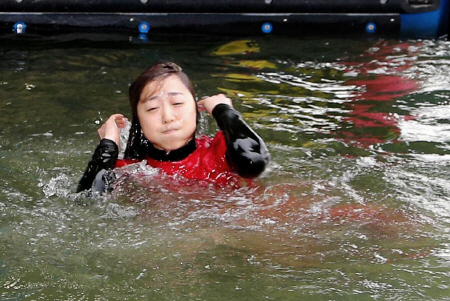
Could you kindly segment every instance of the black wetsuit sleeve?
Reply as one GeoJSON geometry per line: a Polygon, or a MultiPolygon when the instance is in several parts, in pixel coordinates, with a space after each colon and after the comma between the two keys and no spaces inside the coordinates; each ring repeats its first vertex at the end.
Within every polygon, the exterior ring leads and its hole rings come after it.
{"type": "Polygon", "coordinates": [[[117,160],[119,151],[117,145],[114,141],[107,139],[102,139],[96,149],[83,175],[78,184],[77,188],[77,192],[90,189],[92,187],[94,191],[93,184],[97,184],[95,190],[100,193],[107,189],[107,185],[113,180],[114,175],[108,172],[114,168],[117,160]]]}
{"type": "Polygon", "coordinates": [[[247,178],[253,178],[258,176],[264,171],[270,160],[270,154],[264,142],[249,126],[243,119],[240,113],[227,104],[220,104],[213,108],[212,115],[216,120],[219,127],[224,133],[227,146],[227,160],[231,167],[241,176],[247,178]]]}

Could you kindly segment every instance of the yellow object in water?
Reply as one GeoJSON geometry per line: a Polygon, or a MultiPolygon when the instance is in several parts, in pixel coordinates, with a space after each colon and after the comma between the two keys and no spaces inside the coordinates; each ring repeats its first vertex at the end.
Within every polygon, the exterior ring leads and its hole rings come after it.
{"type": "Polygon", "coordinates": [[[218,86],[218,90],[230,97],[242,97],[246,98],[251,99],[256,96],[256,93],[249,91],[244,91],[240,90],[230,89],[219,87],[218,86]]]}
{"type": "Polygon", "coordinates": [[[218,75],[214,74],[211,76],[218,77],[224,77],[226,80],[230,81],[241,82],[247,81],[262,82],[262,80],[255,76],[247,74],[233,73],[229,73],[224,75],[218,75]]]}
{"type": "Polygon", "coordinates": [[[259,45],[254,41],[250,40],[237,40],[239,41],[234,41],[223,45],[221,46],[215,51],[210,54],[214,55],[221,56],[225,55],[242,54],[244,54],[258,52],[260,51],[259,45]]]}
{"type": "Polygon", "coordinates": [[[276,69],[276,65],[266,60],[253,60],[255,61],[247,60],[241,60],[243,61],[239,61],[238,66],[242,67],[246,67],[256,69],[276,69]]]}

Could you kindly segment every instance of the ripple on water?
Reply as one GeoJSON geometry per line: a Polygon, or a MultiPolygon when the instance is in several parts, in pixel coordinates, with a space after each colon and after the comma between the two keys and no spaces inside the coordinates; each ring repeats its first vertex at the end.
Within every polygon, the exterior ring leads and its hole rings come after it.
{"type": "Polygon", "coordinates": [[[423,104],[411,110],[410,114],[416,118],[407,121],[405,120],[401,121],[398,126],[401,128],[401,140],[411,142],[417,141],[434,142],[442,143],[450,141],[450,124],[448,123],[450,114],[450,104],[441,105],[423,104]]]}

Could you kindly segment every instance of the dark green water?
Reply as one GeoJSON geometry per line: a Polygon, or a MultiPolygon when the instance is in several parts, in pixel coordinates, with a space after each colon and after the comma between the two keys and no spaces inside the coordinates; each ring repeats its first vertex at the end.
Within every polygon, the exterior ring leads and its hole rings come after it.
{"type": "MultiPolygon", "coordinates": [[[[72,44],[48,40],[0,42],[0,300],[450,300],[450,147],[450,43],[437,41],[419,41],[283,38],[223,40],[180,37],[143,43],[97,43],[80,41],[72,44]],[[145,184],[125,183],[110,197],[87,198],[72,192],[97,144],[96,129],[111,113],[121,112],[129,116],[127,93],[129,83],[146,67],[159,59],[169,59],[179,63],[195,82],[199,97],[223,92],[230,96],[249,124],[266,140],[272,155],[271,165],[254,186],[236,190],[216,188],[174,178],[155,178],[151,170],[145,172],[145,184]]],[[[213,119],[203,116],[200,132],[213,135],[216,129],[213,119]]]]}

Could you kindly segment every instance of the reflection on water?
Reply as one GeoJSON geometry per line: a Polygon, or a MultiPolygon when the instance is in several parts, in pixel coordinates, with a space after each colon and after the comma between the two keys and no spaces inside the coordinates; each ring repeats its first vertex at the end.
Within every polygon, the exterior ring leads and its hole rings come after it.
{"type": "MultiPolygon", "coordinates": [[[[153,41],[146,44],[114,45],[81,45],[77,48],[65,48],[63,44],[49,41],[0,47],[0,120],[0,299],[5,300],[260,300],[387,300],[446,300],[450,286],[449,241],[450,226],[448,120],[450,69],[450,43],[435,41],[400,41],[303,40],[271,38],[258,40],[221,41],[196,39],[189,41],[153,41]],[[211,184],[167,176],[141,165],[131,166],[119,179],[116,190],[109,196],[88,198],[72,191],[97,143],[95,131],[99,123],[116,111],[128,115],[127,86],[142,69],[161,58],[176,60],[194,80],[200,97],[221,91],[232,97],[235,106],[268,143],[273,159],[267,172],[259,179],[239,189],[219,188],[211,184]]],[[[212,118],[202,116],[201,131],[210,135],[217,130],[212,118]]]]}

